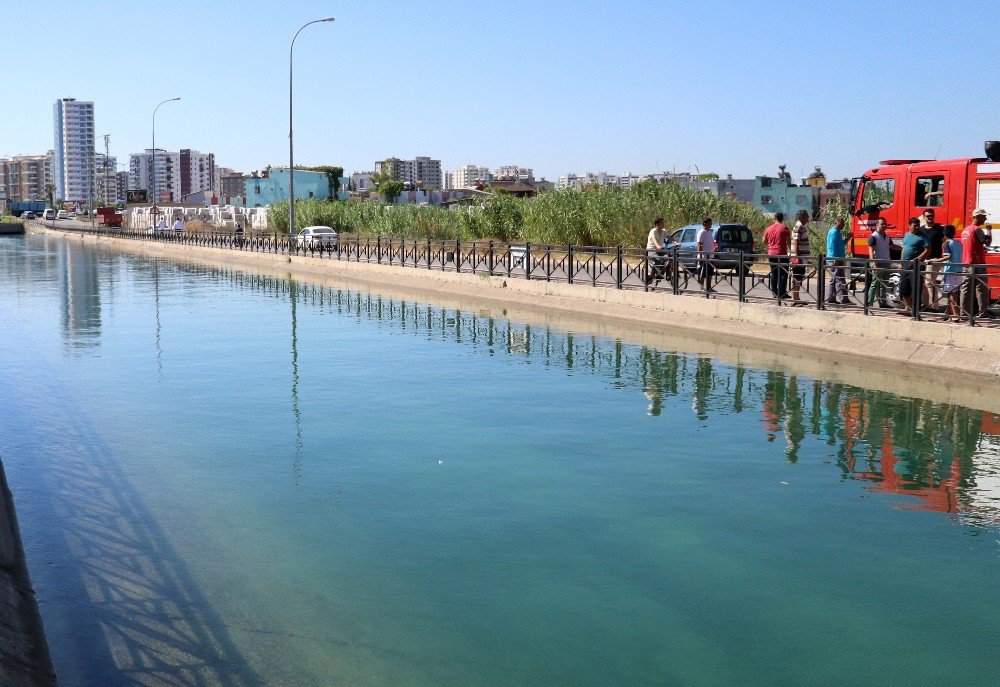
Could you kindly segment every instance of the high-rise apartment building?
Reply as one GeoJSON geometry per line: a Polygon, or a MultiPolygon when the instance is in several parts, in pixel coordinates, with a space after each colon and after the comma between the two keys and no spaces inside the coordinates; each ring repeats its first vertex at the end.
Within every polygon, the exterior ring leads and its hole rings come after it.
{"type": "Polygon", "coordinates": [[[144,152],[130,155],[129,172],[129,188],[134,189],[142,189],[147,190],[150,202],[161,201],[179,200],[181,196],[180,153],[157,149],[155,153],[155,176],[153,172],[153,150],[147,148],[144,152]]]}
{"type": "Polygon", "coordinates": [[[180,149],[179,154],[180,195],[177,199],[182,200],[186,196],[206,191],[211,193],[215,188],[215,159],[213,153],[203,153],[190,149],[180,149]]]}
{"type": "Polygon", "coordinates": [[[54,120],[54,167],[53,171],[57,197],[72,202],[89,200],[91,196],[91,171],[93,160],[95,139],[94,132],[94,103],[87,101],[79,101],[73,98],[64,98],[56,101],[53,108],[54,120]]]}
{"type": "Polygon", "coordinates": [[[3,197],[8,200],[17,201],[46,200],[48,196],[46,189],[53,183],[52,155],[50,150],[50,154],[40,155],[16,156],[9,160],[0,160],[0,183],[3,187],[3,197]]]}
{"type": "Polygon", "coordinates": [[[454,169],[446,175],[445,189],[468,189],[475,188],[479,183],[488,184],[492,178],[489,168],[470,164],[454,169]]]}
{"type": "Polygon", "coordinates": [[[393,178],[401,181],[411,187],[442,189],[444,177],[440,160],[435,160],[425,156],[419,156],[411,160],[405,160],[393,157],[375,163],[376,173],[381,174],[388,174],[393,178]]]}

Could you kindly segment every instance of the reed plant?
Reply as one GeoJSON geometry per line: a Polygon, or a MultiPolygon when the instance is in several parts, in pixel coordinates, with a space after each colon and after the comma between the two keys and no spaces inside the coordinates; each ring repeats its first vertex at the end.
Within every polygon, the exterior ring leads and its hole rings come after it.
{"type": "MultiPolygon", "coordinates": [[[[303,200],[296,202],[296,226],[325,225],[350,235],[472,240],[476,239],[551,244],[644,246],[647,234],[655,217],[663,217],[669,229],[700,221],[708,215],[716,221],[743,223],[751,227],[758,241],[769,220],[766,214],[752,205],[729,198],[709,195],[668,183],[643,182],[629,189],[609,188],[570,189],[540,194],[533,198],[519,198],[500,192],[476,204],[453,209],[437,206],[391,205],[372,200],[348,201],[303,200]]],[[[269,225],[276,233],[288,232],[287,202],[271,206],[268,217],[269,225]]]]}

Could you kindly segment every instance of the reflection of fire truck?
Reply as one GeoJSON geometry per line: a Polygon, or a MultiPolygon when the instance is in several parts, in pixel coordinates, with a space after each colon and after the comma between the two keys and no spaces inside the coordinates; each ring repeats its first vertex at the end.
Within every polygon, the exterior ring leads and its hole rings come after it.
{"type": "MultiPolygon", "coordinates": [[[[964,227],[971,223],[971,212],[978,207],[988,211],[987,222],[1000,225],[1000,140],[986,143],[987,158],[940,160],[886,160],[853,181],[851,198],[852,226],[853,237],[850,247],[855,257],[868,257],[867,240],[879,218],[886,218],[889,236],[898,241],[908,230],[907,222],[912,217],[919,217],[925,210],[934,209],[937,223],[955,225],[959,237],[964,227]]],[[[987,255],[990,276],[988,280],[993,301],[1000,299],[1000,235],[996,235],[987,255]]]]}

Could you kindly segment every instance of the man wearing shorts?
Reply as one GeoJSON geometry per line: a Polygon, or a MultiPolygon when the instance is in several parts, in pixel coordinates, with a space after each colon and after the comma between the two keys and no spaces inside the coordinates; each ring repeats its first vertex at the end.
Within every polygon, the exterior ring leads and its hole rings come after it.
{"type": "Polygon", "coordinates": [[[918,296],[923,285],[917,281],[917,261],[925,259],[930,251],[928,238],[921,230],[919,218],[914,217],[909,220],[909,232],[903,237],[902,256],[903,263],[900,278],[899,291],[905,307],[908,311],[912,311],[912,297],[915,292],[918,296]]]}
{"type": "Polygon", "coordinates": [[[712,277],[714,273],[714,266],[712,262],[715,246],[715,239],[712,230],[713,219],[706,217],[702,223],[702,227],[696,235],[696,239],[699,263],[698,282],[706,292],[712,292],[712,277]]]}

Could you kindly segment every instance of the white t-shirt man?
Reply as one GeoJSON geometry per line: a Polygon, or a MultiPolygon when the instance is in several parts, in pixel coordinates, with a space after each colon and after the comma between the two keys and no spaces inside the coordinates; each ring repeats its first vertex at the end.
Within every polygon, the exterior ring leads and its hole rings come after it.
{"type": "Polygon", "coordinates": [[[699,230],[696,236],[697,250],[703,256],[710,256],[714,254],[715,241],[711,229],[704,226],[699,230]]]}
{"type": "Polygon", "coordinates": [[[181,219],[177,219],[173,225],[173,230],[176,232],[182,232],[184,229],[184,224],[181,219]]]}
{"type": "Polygon", "coordinates": [[[663,250],[667,240],[667,234],[661,225],[654,225],[648,235],[646,250],[659,251],[663,250]]]}

